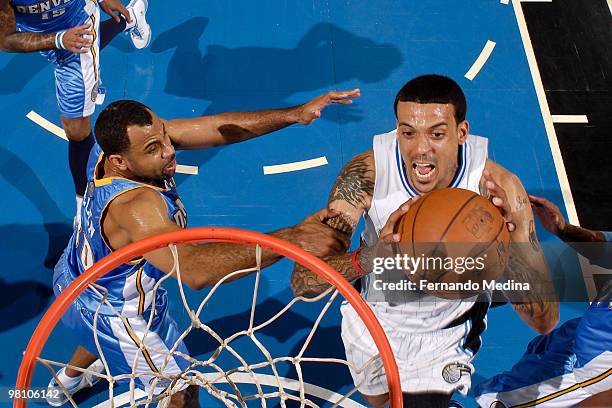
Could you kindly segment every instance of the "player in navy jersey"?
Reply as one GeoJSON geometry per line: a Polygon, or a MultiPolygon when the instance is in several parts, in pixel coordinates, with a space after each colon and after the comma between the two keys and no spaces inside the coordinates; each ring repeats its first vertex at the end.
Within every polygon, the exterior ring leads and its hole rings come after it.
{"type": "MultiPolygon", "coordinates": [[[[569,320],[548,335],[535,337],[529,344],[523,357],[510,371],[497,375],[476,387],[475,395],[480,406],[487,408],[532,407],[552,408],[581,407],[612,407],[612,278],[599,292],[583,316],[569,320]]],[[[530,200],[535,213],[544,227],[567,243],[592,263],[607,268],[612,268],[612,233],[608,231],[594,231],[567,223],[558,207],[546,199],[530,195],[530,200]]]]}
{"type": "Polygon", "coordinates": [[[77,212],[86,186],[86,176],[85,171],[88,155],[95,141],[91,132],[90,117],[95,109],[95,105],[103,102],[105,88],[101,87],[99,53],[119,32],[128,31],[136,48],[144,48],[150,43],[151,31],[146,21],[147,0],[133,0],[125,7],[117,0],[0,0],[0,49],[9,52],[30,52],[39,51],[54,64],[56,96],[63,127],[69,142],[69,163],[77,197],[77,212]],[[100,8],[113,18],[100,22],[100,8]]]}
{"type": "MultiPolygon", "coordinates": [[[[287,109],[229,113],[191,119],[162,120],[143,104],[133,101],[116,101],[102,111],[95,126],[97,144],[92,151],[87,171],[89,182],[82,205],[80,220],[66,249],[55,269],[53,289],[57,295],[91,265],[117,249],[146,237],[183,228],[187,222],[187,215],[172,178],[176,169],[175,149],[201,149],[244,141],[279,129],[294,123],[308,124],[320,116],[323,108],[331,103],[348,104],[350,98],[359,96],[359,90],[330,92],[302,105],[287,109]]],[[[141,351],[130,335],[135,332],[142,339],[153,304],[156,314],[136,371],[140,374],[136,381],[138,386],[148,390],[155,372],[163,370],[164,374],[177,375],[185,368],[186,360],[176,356],[164,364],[167,354],[153,350],[169,350],[178,339],[180,334],[168,312],[165,290],[161,289],[153,296],[152,289],[160,278],[172,270],[174,259],[168,248],[145,254],[141,258],[117,268],[96,282],[108,291],[108,301],[112,306],[102,305],[97,326],[97,334],[112,375],[132,373],[132,362],[141,351]],[[126,320],[122,320],[112,309],[116,310],[126,320]]],[[[256,265],[253,247],[236,244],[215,243],[204,245],[178,245],[182,282],[197,290],[212,285],[228,273],[256,265]]],[[[103,368],[98,357],[88,351],[97,353],[92,326],[93,315],[100,304],[100,299],[88,288],[63,317],[63,321],[76,335],[82,345],[72,357],[71,365],[100,372],[103,368]]],[[[319,222],[332,214],[323,209],[296,226],[275,231],[270,234],[300,246],[319,256],[343,251],[349,238],[319,222]]],[[[95,377],[84,375],[73,369],[61,369],[56,376],[70,394],[93,383],[95,377]]],[[[197,401],[197,387],[191,386],[172,397],[173,406],[186,406],[197,401]]],[[[278,254],[263,250],[262,264],[266,266],[280,259],[278,254]]],[[[47,401],[54,406],[63,405],[67,397],[47,401]]],[[[53,378],[49,388],[61,388],[53,378]]],[[[188,353],[181,342],[177,350],[188,353]]]]}

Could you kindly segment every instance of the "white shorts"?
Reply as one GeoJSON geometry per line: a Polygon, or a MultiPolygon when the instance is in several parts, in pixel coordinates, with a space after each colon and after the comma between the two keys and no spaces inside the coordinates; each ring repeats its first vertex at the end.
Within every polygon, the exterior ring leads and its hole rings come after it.
{"type": "MultiPolygon", "coordinates": [[[[422,333],[409,333],[395,327],[385,327],[384,321],[380,320],[393,351],[399,370],[402,391],[410,393],[424,393],[428,392],[452,394],[455,390],[466,396],[471,384],[471,376],[474,371],[471,361],[473,357],[472,351],[464,347],[471,325],[469,321],[455,327],[422,333]]],[[[361,369],[379,352],[365,325],[350,305],[345,302],[341,307],[342,318],[342,337],[351,374],[355,385],[363,395],[379,395],[388,393],[389,389],[381,360],[361,371],[361,369]]]]}

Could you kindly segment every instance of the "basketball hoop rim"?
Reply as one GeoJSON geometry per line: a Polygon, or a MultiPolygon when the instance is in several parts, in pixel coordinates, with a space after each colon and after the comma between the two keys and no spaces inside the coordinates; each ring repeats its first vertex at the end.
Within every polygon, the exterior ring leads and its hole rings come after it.
{"type": "MultiPolygon", "coordinates": [[[[266,249],[272,250],[312,270],[334,285],[340,293],[353,307],[365,324],[379,350],[386,374],[390,392],[391,408],[402,408],[402,397],[401,384],[397,365],[390,345],[382,327],[371,309],[349,282],[329,265],[317,257],[294,245],[275,237],[261,233],[234,228],[200,227],[160,234],[133,243],[113,252],[99,261],[78,277],[59,295],[46,312],[35,329],[26,349],[17,376],[16,389],[29,389],[37,358],[40,354],[51,332],[72,303],[89,285],[115,268],[147,252],[166,247],[171,243],[176,244],[212,242],[221,242],[251,244],[257,244],[266,249]]],[[[27,399],[15,399],[13,408],[26,408],[27,399]]]]}

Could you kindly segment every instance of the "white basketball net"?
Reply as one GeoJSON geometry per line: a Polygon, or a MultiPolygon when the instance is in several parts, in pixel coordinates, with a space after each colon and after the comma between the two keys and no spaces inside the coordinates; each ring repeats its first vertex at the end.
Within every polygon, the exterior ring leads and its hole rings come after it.
{"type": "MultiPolygon", "coordinates": [[[[126,405],[148,407],[157,403],[162,407],[169,403],[171,396],[188,385],[197,385],[229,407],[245,407],[259,399],[261,407],[267,407],[267,400],[280,398],[280,406],[286,407],[287,401],[296,401],[302,407],[318,407],[308,395],[322,395],[314,389],[325,390],[304,381],[301,364],[307,362],[342,364],[360,373],[372,366],[374,370],[383,370],[378,352],[361,367],[355,367],[345,360],[337,358],[323,358],[303,357],[321,321],[339,293],[331,288],[315,298],[294,298],[276,314],[262,323],[255,325],[255,316],[261,271],[261,246],[255,246],[257,264],[253,267],[233,272],[222,279],[208,292],[195,311],[190,308],[183,290],[178,254],[175,244],[167,245],[174,257],[173,271],[158,281],[153,290],[153,300],[160,285],[172,276],[176,276],[183,305],[192,323],[186,328],[170,350],[158,350],[147,346],[147,339],[155,313],[150,313],[144,335],[138,335],[132,331],[131,335],[137,337],[140,353],[135,354],[132,364],[132,371],[113,376],[71,366],[67,364],[38,357],[38,361],[47,367],[61,387],[66,390],[57,377],[57,372],[63,367],[70,367],[80,372],[98,377],[108,382],[108,407],[118,407],[126,405]],[[202,311],[221,284],[238,276],[255,272],[249,323],[247,328],[223,339],[216,331],[200,320],[206,318],[202,311]],[[257,332],[277,320],[295,304],[300,301],[309,303],[321,301],[323,305],[299,352],[294,356],[274,356],[257,337],[257,332]],[[199,360],[176,349],[192,330],[202,330],[214,338],[220,344],[207,360],[199,360]],[[231,344],[240,337],[248,337],[265,357],[263,361],[247,362],[231,344]],[[138,372],[136,369],[145,349],[149,352],[165,354],[165,360],[158,372],[138,372]],[[164,370],[173,356],[179,356],[190,362],[190,366],[177,375],[165,375],[164,370]],[[279,376],[278,363],[288,363],[293,365],[297,374],[297,379],[289,379],[279,376]],[[216,359],[225,350],[235,357],[239,365],[232,367],[221,367],[216,359]],[[117,398],[115,387],[119,380],[129,380],[129,398],[117,398]],[[146,392],[136,386],[136,378],[145,375],[154,377],[150,391],[146,392]],[[250,384],[250,390],[254,386],[258,392],[243,393],[239,384],[250,384]],[[156,395],[152,389],[161,384],[171,384],[161,393],[156,395]],[[260,373],[262,369],[272,370],[273,375],[260,373]],[[219,388],[220,384],[227,384],[226,389],[219,388]]],[[[107,300],[108,292],[105,288],[94,283],[88,287],[102,299],[94,316],[94,338],[98,354],[105,368],[105,373],[110,373],[108,362],[100,346],[97,327],[100,310],[104,303],[125,323],[125,319],[107,300]]],[[[327,391],[324,397],[333,406],[360,406],[348,398],[358,389],[359,384],[343,395],[327,391]]],[[[78,406],[71,396],[69,400],[73,407],[78,406]]],[[[154,299],[150,308],[156,308],[154,299]]]]}

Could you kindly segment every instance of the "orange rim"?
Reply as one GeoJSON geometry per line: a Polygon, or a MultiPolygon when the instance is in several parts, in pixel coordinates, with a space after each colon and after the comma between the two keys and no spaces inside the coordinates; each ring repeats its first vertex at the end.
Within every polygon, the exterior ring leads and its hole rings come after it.
{"type": "MultiPolygon", "coordinates": [[[[348,281],[325,262],[294,245],[277,238],[260,233],[234,228],[192,228],[163,234],[144,239],[126,246],[112,253],[99,261],[73,281],[56,299],[41,319],[26,348],[18,373],[16,388],[22,390],[29,389],[37,358],[40,354],[50,334],[73,301],[92,283],[113,269],[143,254],[166,246],[171,243],[177,244],[201,242],[226,242],[252,244],[257,244],[266,249],[272,250],[312,270],[334,285],[343,296],[352,306],[368,328],[380,353],[386,373],[390,394],[390,401],[393,408],[402,408],[402,394],[398,368],[390,345],[382,327],[370,308],[348,281]]],[[[14,400],[13,408],[26,408],[27,399],[14,400]]]]}

